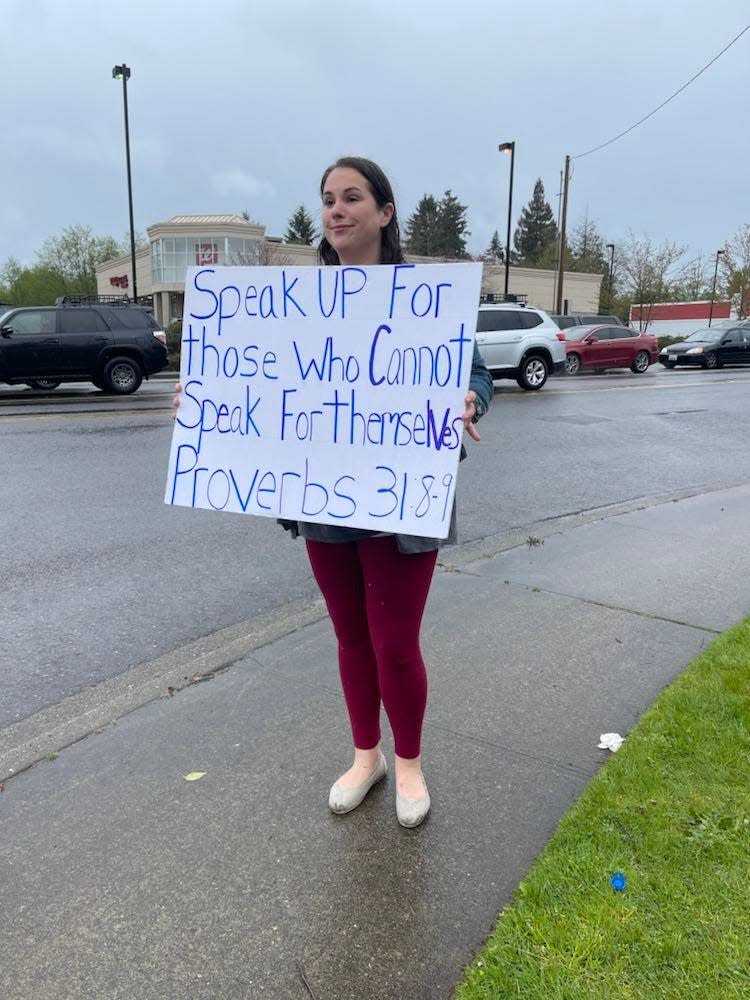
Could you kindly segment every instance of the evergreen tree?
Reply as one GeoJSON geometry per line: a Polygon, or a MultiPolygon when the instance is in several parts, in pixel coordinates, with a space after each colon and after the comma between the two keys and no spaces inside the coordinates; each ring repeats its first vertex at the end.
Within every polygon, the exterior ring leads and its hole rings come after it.
{"type": "Polygon", "coordinates": [[[423,195],[415,211],[408,219],[405,227],[406,247],[410,254],[429,256],[442,256],[456,258],[467,258],[466,238],[469,234],[466,216],[467,207],[461,204],[448,189],[439,203],[432,195],[423,195]]]}
{"type": "Polygon", "coordinates": [[[466,217],[467,207],[461,204],[449,189],[445,193],[439,204],[441,247],[440,254],[447,257],[464,258],[468,256],[466,248],[466,237],[470,234],[466,217]]]}
{"type": "Polygon", "coordinates": [[[494,259],[504,263],[505,257],[505,250],[501,242],[498,231],[495,229],[490,243],[485,254],[488,259],[494,259]]]}
{"type": "Polygon", "coordinates": [[[300,205],[293,214],[288,223],[287,231],[284,238],[285,242],[294,244],[311,245],[317,240],[318,234],[315,228],[314,221],[303,205],[300,205]]]}
{"type": "Polygon", "coordinates": [[[546,199],[542,179],[537,179],[533,195],[528,205],[523,209],[516,228],[513,241],[519,264],[536,266],[545,249],[556,242],[558,233],[552,210],[546,199]]]}
{"type": "Polygon", "coordinates": [[[440,240],[440,224],[438,203],[432,195],[424,194],[420,200],[415,211],[407,220],[405,228],[406,246],[409,252],[416,255],[429,256],[436,256],[439,252],[438,248],[440,240]]]}
{"type": "Polygon", "coordinates": [[[597,274],[601,273],[608,277],[608,265],[605,255],[604,239],[599,232],[595,223],[586,216],[583,221],[573,229],[570,235],[570,248],[572,256],[572,269],[576,271],[597,274]]]}

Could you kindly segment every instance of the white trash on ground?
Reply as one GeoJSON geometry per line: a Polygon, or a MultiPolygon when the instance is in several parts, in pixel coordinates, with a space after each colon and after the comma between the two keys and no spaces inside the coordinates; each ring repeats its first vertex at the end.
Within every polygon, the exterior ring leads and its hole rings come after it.
{"type": "Polygon", "coordinates": [[[606,733],[600,735],[600,741],[597,748],[604,749],[608,749],[613,752],[615,752],[620,749],[625,739],[617,733],[606,733]]]}

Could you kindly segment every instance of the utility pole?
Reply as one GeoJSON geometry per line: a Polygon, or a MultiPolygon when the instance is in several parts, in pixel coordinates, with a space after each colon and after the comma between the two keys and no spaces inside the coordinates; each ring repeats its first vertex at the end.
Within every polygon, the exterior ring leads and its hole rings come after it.
{"type": "Polygon", "coordinates": [[[563,189],[563,194],[560,233],[560,253],[556,308],[555,310],[558,315],[562,313],[564,271],[564,253],[566,237],[566,226],[569,182],[570,164],[570,156],[566,155],[565,159],[563,189]]]}

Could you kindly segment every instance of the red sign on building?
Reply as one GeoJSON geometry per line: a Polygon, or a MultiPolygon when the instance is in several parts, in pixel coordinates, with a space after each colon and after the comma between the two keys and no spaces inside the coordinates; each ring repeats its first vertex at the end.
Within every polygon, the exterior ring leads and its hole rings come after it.
{"type": "Polygon", "coordinates": [[[112,286],[118,287],[126,289],[129,287],[129,279],[128,275],[124,275],[120,276],[114,276],[110,277],[109,281],[112,286]]]}
{"type": "Polygon", "coordinates": [[[218,264],[218,245],[215,243],[195,243],[196,266],[203,266],[207,265],[218,264]]]}

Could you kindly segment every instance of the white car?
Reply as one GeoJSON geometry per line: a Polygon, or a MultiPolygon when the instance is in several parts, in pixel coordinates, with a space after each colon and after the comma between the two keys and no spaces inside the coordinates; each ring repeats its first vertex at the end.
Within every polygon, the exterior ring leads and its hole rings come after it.
{"type": "Polygon", "coordinates": [[[547,313],[539,309],[511,304],[487,304],[479,306],[476,343],[493,379],[515,379],[522,389],[531,391],[541,389],[551,372],[562,373],[566,365],[565,335],[547,313]]]}

